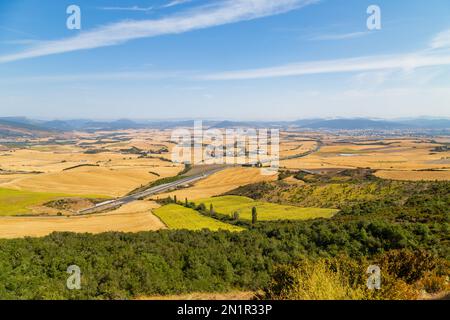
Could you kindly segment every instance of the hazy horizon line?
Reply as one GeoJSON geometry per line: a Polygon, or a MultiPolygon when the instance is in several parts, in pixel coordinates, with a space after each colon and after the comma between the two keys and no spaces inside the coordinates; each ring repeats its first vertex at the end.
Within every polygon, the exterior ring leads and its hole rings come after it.
{"type": "Polygon", "coordinates": [[[450,120],[450,116],[442,116],[422,115],[405,117],[407,116],[389,117],[390,116],[383,117],[361,116],[315,116],[301,117],[277,119],[236,118],[230,117],[188,117],[176,118],[172,117],[158,118],[151,118],[141,117],[143,118],[127,117],[101,118],[93,117],[58,117],[50,118],[42,117],[44,118],[20,115],[13,115],[9,116],[0,116],[0,120],[13,119],[23,119],[39,121],[103,121],[107,122],[124,120],[131,121],[155,121],[153,122],[166,121],[172,122],[179,121],[221,121],[244,122],[292,122],[304,120],[373,120],[396,121],[419,120],[450,120]]]}

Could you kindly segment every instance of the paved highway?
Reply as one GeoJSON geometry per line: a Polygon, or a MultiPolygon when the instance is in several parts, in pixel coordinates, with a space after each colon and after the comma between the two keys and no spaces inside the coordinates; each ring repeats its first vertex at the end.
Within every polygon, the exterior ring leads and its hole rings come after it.
{"type": "Polygon", "coordinates": [[[90,208],[84,209],[78,212],[78,214],[89,214],[96,213],[104,211],[118,207],[128,203],[134,201],[173,189],[174,189],[180,186],[187,185],[200,180],[204,179],[213,174],[226,168],[224,167],[222,168],[218,168],[196,175],[188,177],[172,182],[153,187],[143,191],[130,195],[100,203],[90,208]]]}
{"type": "MultiPolygon", "coordinates": [[[[89,214],[101,212],[119,207],[130,202],[134,201],[160,193],[185,185],[204,179],[209,176],[224,169],[228,166],[223,166],[225,167],[216,168],[197,175],[192,176],[188,177],[169,183],[164,184],[150,188],[141,192],[115,199],[100,203],[93,207],[82,210],[77,213],[81,215],[84,214],[89,214]]],[[[315,149],[309,151],[302,154],[299,154],[282,158],[279,160],[284,160],[297,158],[304,157],[320,150],[322,143],[318,140],[318,144],[315,149]]],[[[262,163],[270,162],[272,159],[267,159],[266,161],[262,161],[262,163]]],[[[302,171],[308,172],[306,169],[302,171]]]]}

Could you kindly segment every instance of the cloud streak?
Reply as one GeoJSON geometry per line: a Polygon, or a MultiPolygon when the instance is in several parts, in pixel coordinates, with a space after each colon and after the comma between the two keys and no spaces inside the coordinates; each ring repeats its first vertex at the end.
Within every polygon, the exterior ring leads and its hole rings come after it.
{"type": "Polygon", "coordinates": [[[0,56],[0,63],[4,63],[33,58],[70,52],[123,44],[128,41],[141,38],[146,38],[172,34],[178,34],[190,31],[261,18],[287,12],[317,2],[317,0],[227,0],[210,5],[206,5],[161,19],[134,21],[125,21],[104,26],[91,31],[83,32],[74,37],[53,41],[46,42],[23,51],[7,55],[0,56]]]}
{"type": "Polygon", "coordinates": [[[131,7],[103,7],[99,8],[99,9],[107,11],[133,11],[148,12],[154,9],[152,8],[154,7],[145,7],[133,6],[131,7]]]}
{"type": "Polygon", "coordinates": [[[165,5],[161,6],[164,8],[168,8],[183,4],[188,3],[193,1],[191,0],[174,0],[170,2],[165,5]]]}
{"type": "Polygon", "coordinates": [[[15,40],[8,40],[0,41],[0,44],[15,45],[35,45],[41,43],[42,41],[34,39],[17,39],[15,40]]]}
{"type": "Polygon", "coordinates": [[[161,72],[156,71],[152,72],[138,72],[130,71],[128,72],[119,72],[97,73],[69,74],[58,75],[36,76],[21,77],[15,78],[0,79],[0,83],[7,83],[7,84],[28,82],[39,83],[56,82],[54,83],[76,82],[103,81],[101,82],[112,81],[117,81],[121,82],[126,81],[138,81],[157,80],[174,78],[178,79],[185,78],[192,78],[192,72],[167,71],[161,72]]]}
{"type": "Polygon", "coordinates": [[[435,36],[431,44],[431,48],[434,49],[450,48],[450,29],[445,31],[444,31],[435,36]]]}
{"type": "Polygon", "coordinates": [[[235,80],[256,79],[320,74],[343,73],[369,71],[390,70],[395,69],[412,70],[417,68],[446,65],[450,65],[450,55],[393,55],[389,56],[375,56],[345,59],[307,62],[291,64],[275,67],[226,72],[208,75],[203,78],[206,80],[235,80]]]}
{"type": "Polygon", "coordinates": [[[439,34],[433,39],[428,48],[424,50],[407,54],[369,56],[353,58],[330,60],[314,61],[295,63],[272,67],[254,69],[231,71],[211,74],[201,77],[205,80],[237,80],[258,79],[284,77],[318,74],[346,73],[397,70],[411,71],[418,68],[442,66],[450,65],[450,46],[450,29],[439,34]]]}
{"type": "Polygon", "coordinates": [[[370,34],[370,32],[351,32],[353,33],[335,34],[330,34],[320,35],[309,38],[309,40],[314,41],[338,40],[342,40],[358,38],[365,36],[370,34]]]}

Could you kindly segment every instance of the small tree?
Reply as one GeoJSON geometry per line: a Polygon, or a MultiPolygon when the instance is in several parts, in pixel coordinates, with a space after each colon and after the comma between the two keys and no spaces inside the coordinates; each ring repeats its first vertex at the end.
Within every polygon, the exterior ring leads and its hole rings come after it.
{"type": "Polygon", "coordinates": [[[252,224],[255,224],[257,221],[257,211],[256,207],[253,207],[252,210],[252,224]]]}
{"type": "Polygon", "coordinates": [[[202,203],[197,207],[197,211],[198,210],[202,212],[205,212],[206,211],[206,207],[204,203],[202,203]]]}
{"type": "Polygon", "coordinates": [[[187,197],[185,199],[185,206],[188,207],[189,205],[187,197]]]}
{"type": "Polygon", "coordinates": [[[212,202],[210,205],[210,215],[214,215],[214,210],[212,202]]]}
{"type": "Polygon", "coordinates": [[[233,215],[233,219],[237,221],[239,220],[239,212],[237,211],[235,211],[233,215]]]}
{"type": "Polygon", "coordinates": [[[174,195],[174,203],[177,203],[177,197],[178,196],[174,195]]]}

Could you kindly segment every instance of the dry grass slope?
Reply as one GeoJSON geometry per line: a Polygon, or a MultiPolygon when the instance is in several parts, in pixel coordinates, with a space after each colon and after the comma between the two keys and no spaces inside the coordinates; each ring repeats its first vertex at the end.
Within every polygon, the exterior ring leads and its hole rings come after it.
{"type": "Polygon", "coordinates": [[[224,170],[214,174],[207,178],[198,182],[192,187],[165,194],[159,196],[159,198],[163,198],[169,195],[173,197],[175,194],[180,199],[188,198],[190,200],[201,199],[219,195],[243,185],[265,181],[274,181],[277,179],[277,175],[269,176],[262,175],[260,169],[254,168],[249,168],[237,167],[224,170]]]}

